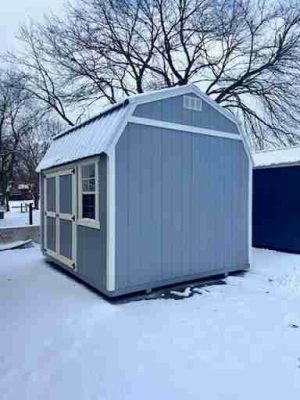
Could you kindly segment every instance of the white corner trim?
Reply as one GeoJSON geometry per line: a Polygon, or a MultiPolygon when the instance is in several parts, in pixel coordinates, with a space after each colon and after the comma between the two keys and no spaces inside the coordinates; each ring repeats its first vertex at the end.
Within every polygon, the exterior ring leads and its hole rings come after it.
{"type": "Polygon", "coordinates": [[[114,291],[116,288],[115,275],[116,277],[115,268],[115,258],[116,250],[115,246],[116,224],[116,170],[115,172],[116,164],[115,148],[137,105],[133,104],[128,106],[127,112],[120,124],[116,127],[113,139],[106,150],[107,158],[108,156],[107,165],[107,236],[107,247],[106,251],[107,253],[106,268],[107,274],[106,281],[107,291],[114,291]]]}
{"type": "Polygon", "coordinates": [[[116,218],[116,184],[115,173],[115,150],[112,150],[108,156],[107,169],[107,280],[106,285],[108,291],[115,291],[115,250],[116,218]]]}
{"type": "Polygon", "coordinates": [[[129,123],[139,124],[144,125],[174,130],[181,131],[198,134],[213,136],[229,139],[241,141],[243,140],[241,136],[242,135],[230,133],[214,130],[196,127],[194,126],[180,124],[146,118],[131,116],[128,120],[129,123]]]}
{"type": "MultiPolygon", "coordinates": [[[[44,251],[46,249],[47,245],[47,179],[45,175],[41,172],[40,174],[41,178],[43,181],[43,186],[40,187],[43,188],[43,197],[44,195],[43,202],[43,214],[41,214],[41,218],[43,218],[43,234],[44,236],[43,241],[41,239],[41,246],[43,242],[43,245],[42,251],[44,251]]],[[[42,228],[42,221],[40,224],[42,228]]],[[[41,206],[41,210],[42,212],[42,208],[41,206]]]]}
{"type": "Polygon", "coordinates": [[[77,228],[76,224],[77,216],[77,169],[74,165],[74,167],[72,171],[72,202],[72,251],[72,258],[74,262],[73,269],[76,270],[78,265],[77,262],[77,228]]]}

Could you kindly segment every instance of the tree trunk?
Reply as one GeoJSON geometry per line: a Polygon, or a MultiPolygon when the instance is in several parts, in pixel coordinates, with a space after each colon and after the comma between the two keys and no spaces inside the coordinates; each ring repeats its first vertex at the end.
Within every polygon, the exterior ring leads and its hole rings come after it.
{"type": "Polygon", "coordinates": [[[37,193],[35,194],[34,195],[34,209],[37,210],[39,209],[39,194],[37,193]]]}

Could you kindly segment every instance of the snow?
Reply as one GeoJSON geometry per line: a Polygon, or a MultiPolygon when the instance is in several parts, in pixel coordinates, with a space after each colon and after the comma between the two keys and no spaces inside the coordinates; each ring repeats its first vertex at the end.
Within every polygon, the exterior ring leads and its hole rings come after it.
{"type": "MultiPolygon", "coordinates": [[[[29,200],[22,201],[9,201],[10,208],[10,212],[5,212],[4,219],[0,219],[0,228],[14,227],[27,226],[29,225],[29,213],[25,212],[21,213],[21,208],[20,210],[21,202],[25,208],[25,203],[28,204],[33,202],[29,200]]],[[[40,210],[33,210],[33,225],[40,225],[40,210]]]]}
{"type": "Polygon", "coordinates": [[[0,251],[9,250],[19,247],[24,246],[30,245],[32,242],[32,240],[30,239],[28,240],[19,240],[13,241],[9,243],[0,244],[0,251]]]}
{"type": "Polygon", "coordinates": [[[123,304],[112,304],[80,283],[45,262],[37,247],[0,252],[0,391],[2,400],[17,399],[127,400],[144,399],[166,399],[179,400],[204,398],[209,400],[298,399],[300,391],[300,331],[298,327],[300,315],[300,256],[262,250],[253,250],[253,267],[244,275],[228,276],[226,285],[207,286],[191,296],[176,301],[172,299],[141,300],[123,304]]]}
{"type": "Polygon", "coordinates": [[[254,162],[254,167],[259,167],[276,165],[287,164],[294,164],[300,162],[300,146],[296,146],[292,147],[288,147],[281,149],[279,149],[260,151],[252,154],[254,162]]]}

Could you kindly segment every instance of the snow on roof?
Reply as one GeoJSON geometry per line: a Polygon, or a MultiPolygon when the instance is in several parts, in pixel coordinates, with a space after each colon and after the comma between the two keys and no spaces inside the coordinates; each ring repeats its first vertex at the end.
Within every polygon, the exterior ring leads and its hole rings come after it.
{"type": "Polygon", "coordinates": [[[236,118],[206,95],[195,85],[187,85],[183,86],[163,89],[135,95],[131,96],[116,104],[105,108],[101,113],[55,136],[50,147],[36,169],[37,172],[56,166],[105,152],[108,153],[120,131],[122,124],[127,118],[132,111],[132,107],[137,104],[146,103],[187,93],[193,93],[197,95],[216,109],[226,117],[237,124],[236,118]]]}
{"type": "Polygon", "coordinates": [[[253,153],[254,167],[281,166],[279,165],[293,164],[300,163],[300,146],[295,146],[293,147],[288,147],[280,149],[276,149],[260,151],[255,153],[253,153]]]}
{"type": "Polygon", "coordinates": [[[99,154],[107,151],[116,132],[119,125],[123,120],[128,111],[127,107],[124,106],[85,123],[80,125],[78,129],[75,127],[56,136],[37,168],[38,172],[45,169],[87,157],[99,154]]]}

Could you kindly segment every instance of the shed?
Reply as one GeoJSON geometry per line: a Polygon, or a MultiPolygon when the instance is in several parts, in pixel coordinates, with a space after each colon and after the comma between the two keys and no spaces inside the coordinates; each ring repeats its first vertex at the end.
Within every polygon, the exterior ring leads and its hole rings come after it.
{"type": "Polygon", "coordinates": [[[286,148],[259,152],[253,154],[254,163],[253,182],[253,246],[258,247],[290,252],[300,253],[300,184],[300,146],[286,148]]]}
{"type": "Polygon", "coordinates": [[[132,96],[109,108],[93,118],[56,136],[38,167],[41,185],[41,247],[45,256],[106,295],[113,296],[229,272],[248,269],[250,264],[252,166],[248,149],[236,119],[193,85],[188,85],[132,96]]]}

